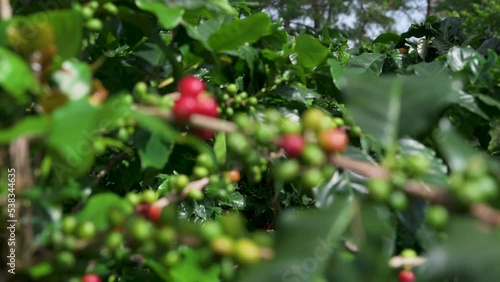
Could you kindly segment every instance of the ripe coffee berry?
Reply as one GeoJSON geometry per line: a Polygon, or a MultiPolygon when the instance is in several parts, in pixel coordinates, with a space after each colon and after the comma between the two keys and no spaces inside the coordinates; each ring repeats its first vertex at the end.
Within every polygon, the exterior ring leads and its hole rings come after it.
{"type": "Polygon", "coordinates": [[[288,134],[281,137],[279,142],[281,147],[286,152],[288,156],[293,157],[299,157],[301,154],[305,146],[305,142],[304,138],[300,135],[296,134],[288,134]]]}
{"type": "Polygon", "coordinates": [[[185,96],[180,98],[175,102],[173,109],[173,113],[176,120],[183,122],[187,122],[191,116],[192,115],[196,113],[197,113],[198,105],[197,99],[193,97],[189,96],[185,96]]]}
{"type": "Polygon", "coordinates": [[[94,274],[87,274],[82,278],[82,282],[100,282],[102,281],[100,277],[98,275],[94,274]]]}
{"type": "Polygon", "coordinates": [[[199,114],[211,117],[217,117],[218,115],[218,104],[216,100],[214,98],[207,94],[202,94],[197,97],[197,100],[196,113],[199,114]]]}
{"type": "Polygon", "coordinates": [[[148,211],[147,212],[147,218],[154,222],[158,222],[160,218],[163,209],[164,208],[153,203],[150,207],[148,211]]]}
{"type": "Polygon", "coordinates": [[[241,177],[240,173],[237,169],[233,169],[233,170],[225,172],[224,177],[230,182],[239,182],[241,177]]]}
{"type": "Polygon", "coordinates": [[[198,78],[194,76],[186,76],[179,81],[178,88],[179,93],[180,92],[181,96],[189,97],[193,97],[193,98],[197,96],[202,92],[206,90],[206,86],[204,82],[198,78]]]}
{"type": "Polygon", "coordinates": [[[144,216],[147,216],[150,208],[151,206],[151,204],[147,202],[143,201],[139,203],[134,207],[135,212],[144,216]]]}
{"type": "Polygon", "coordinates": [[[349,143],[349,138],[345,131],[341,129],[335,128],[333,129],[329,129],[325,130],[320,133],[318,141],[322,148],[329,152],[341,152],[345,150],[349,143]]]}
{"type": "Polygon", "coordinates": [[[399,278],[399,282],[414,282],[415,280],[415,275],[413,271],[408,270],[404,270],[400,272],[398,278],[399,278]]]}

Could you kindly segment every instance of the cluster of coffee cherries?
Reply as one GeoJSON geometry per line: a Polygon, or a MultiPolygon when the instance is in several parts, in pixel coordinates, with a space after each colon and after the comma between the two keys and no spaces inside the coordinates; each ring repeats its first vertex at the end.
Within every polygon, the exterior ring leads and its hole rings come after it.
{"type": "MultiPolygon", "coordinates": [[[[398,281],[401,282],[414,282],[416,278],[416,276],[412,269],[414,265],[410,264],[403,264],[403,269],[399,272],[398,277],[398,281]]],[[[406,249],[401,252],[400,256],[405,260],[409,260],[416,259],[418,256],[416,252],[412,249],[406,249]]]]}
{"type": "Polygon", "coordinates": [[[479,154],[471,157],[468,161],[465,170],[453,172],[450,177],[450,187],[453,194],[460,203],[467,206],[483,202],[487,202],[493,200],[499,196],[499,192],[496,179],[492,176],[489,170],[486,158],[479,154]]]}
{"type": "Polygon", "coordinates": [[[340,118],[331,117],[318,108],[310,108],[303,113],[300,118],[293,119],[275,110],[265,110],[262,115],[254,118],[244,114],[235,115],[234,122],[239,126],[239,131],[229,134],[227,140],[228,150],[239,157],[243,157],[246,167],[250,166],[250,173],[254,175],[256,181],[260,179],[260,171],[266,167],[267,160],[273,160],[273,171],[275,179],[285,182],[292,182],[300,179],[300,184],[307,190],[320,184],[325,177],[330,177],[334,171],[334,167],[328,164],[328,157],[341,152],[345,150],[349,143],[349,136],[343,128],[344,120],[340,118]],[[258,156],[257,152],[267,152],[267,157],[258,156]]]}
{"type": "MultiPolygon", "coordinates": [[[[181,96],[176,100],[172,110],[172,112],[176,122],[187,124],[192,116],[196,114],[211,117],[218,117],[218,104],[216,99],[207,91],[205,83],[195,76],[186,76],[179,81],[178,86],[178,90],[181,96]]],[[[196,128],[191,131],[203,139],[208,139],[214,136],[213,130],[196,128]]]]}
{"type": "Polygon", "coordinates": [[[238,84],[228,84],[226,87],[226,93],[223,94],[221,98],[223,102],[220,105],[220,112],[221,116],[228,118],[234,116],[235,113],[240,112],[256,112],[256,107],[258,103],[258,99],[254,96],[250,96],[246,91],[239,92],[238,84]]]}
{"type": "Polygon", "coordinates": [[[406,209],[408,205],[408,200],[407,196],[403,191],[407,180],[411,178],[416,179],[426,174],[431,164],[430,159],[426,156],[414,154],[415,155],[401,155],[396,158],[394,162],[388,161],[383,166],[390,171],[391,175],[390,179],[377,179],[379,178],[370,179],[367,184],[371,196],[374,200],[385,203],[395,210],[401,211],[406,209]]]}
{"type": "MultiPolygon", "coordinates": [[[[128,192],[122,203],[114,208],[109,208],[104,216],[104,222],[100,221],[98,228],[95,222],[80,219],[79,215],[67,215],[62,219],[60,228],[51,234],[51,245],[56,252],[54,262],[58,274],[68,278],[68,281],[99,282],[110,274],[96,274],[88,265],[89,258],[108,258],[118,262],[136,257],[143,259],[133,260],[142,265],[145,259],[152,258],[168,270],[183,262],[183,245],[193,248],[205,264],[220,263],[223,276],[229,279],[235,274],[234,265],[244,266],[255,263],[262,259],[272,257],[272,238],[264,230],[248,233],[243,217],[238,214],[225,211],[219,212],[219,220],[215,221],[208,220],[201,224],[189,221],[178,221],[177,205],[158,206],[159,199],[157,191],[147,189],[140,193],[128,192]],[[73,276],[87,271],[83,277],[73,276]]],[[[233,170],[222,173],[230,181],[239,181],[239,174],[233,170]]],[[[177,174],[174,185],[186,187],[188,178],[177,174]]]]}
{"type": "Polygon", "coordinates": [[[82,5],[78,3],[74,4],[73,8],[80,13],[85,21],[85,26],[88,30],[93,31],[101,31],[103,27],[103,23],[100,19],[95,16],[101,13],[112,15],[118,15],[118,10],[117,6],[110,1],[102,4],[98,1],[90,1],[82,5]]]}

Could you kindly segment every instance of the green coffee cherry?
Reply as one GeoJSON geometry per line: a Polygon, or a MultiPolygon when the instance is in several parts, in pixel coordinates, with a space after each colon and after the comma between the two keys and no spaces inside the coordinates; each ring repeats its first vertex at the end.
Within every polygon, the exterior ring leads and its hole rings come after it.
{"type": "Polygon", "coordinates": [[[380,179],[370,179],[367,184],[370,194],[375,200],[380,201],[386,201],[391,193],[391,185],[386,180],[380,179]]]}
{"type": "Polygon", "coordinates": [[[189,184],[190,180],[188,176],[183,174],[178,174],[180,175],[176,175],[173,181],[173,185],[176,190],[181,190],[183,189],[189,184]]]}
{"type": "Polygon", "coordinates": [[[210,172],[207,167],[201,166],[195,166],[193,169],[193,175],[198,179],[200,179],[209,176],[210,172]]]}
{"type": "Polygon", "coordinates": [[[123,235],[119,232],[110,232],[106,238],[105,244],[107,248],[111,250],[115,250],[119,248],[121,245],[123,241],[123,235]]]}
{"type": "Polygon", "coordinates": [[[72,252],[66,251],[62,251],[57,255],[56,259],[57,265],[62,269],[70,269],[74,267],[76,263],[76,259],[72,252]]]}
{"type": "Polygon", "coordinates": [[[196,200],[198,201],[203,199],[204,197],[203,191],[202,191],[198,189],[192,189],[188,191],[188,197],[194,200],[196,200]]]}
{"type": "Polygon", "coordinates": [[[326,161],[326,156],[322,149],[317,145],[315,144],[307,144],[303,150],[301,155],[303,160],[308,164],[316,166],[320,166],[324,164],[326,161]]]}
{"type": "Polygon", "coordinates": [[[287,120],[283,120],[280,124],[280,130],[282,134],[300,134],[302,130],[302,125],[298,122],[286,119],[287,120]]]}
{"type": "Polygon", "coordinates": [[[210,241],[218,237],[222,236],[223,232],[221,225],[219,223],[212,221],[207,221],[203,226],[201,230],[201,234],[204,239],[210,241]]]}
{"type": "Polygon", "coordinates": [[[411,249],[405,249],[401,252],[401,256],[404,258],[408,259],[412,259],[418,257],[418,255],[415,250],[411,249]]]}
{"type": "Polygon", "coordinates": [[[96,228],[93,222],[89,221],[85,221],[87,222],[84,222],[78,227],[77,234],[79,238],[85,239],[89,239],[93,238],[96,234],[96,228]]]}
{"type": "Polygon", "coordinates": [[[117,15],[118,13],[118,9],[116,5],[115,6],[112,2],[108,2],[103,5],[103,9],[107,12],[112,15],[117,15]]]}
{"type": "Polygon", "coordinates": [[[309,189],[315,187],[320,184],[323,178],[323,176],[322,171],[318,168],[309,168],[302,173],[301,177],[301,181],[304,186],[304,188],[309,189]]]}
{"type": "Polygon", "coordinates": [[[229,94],[233,95],[237,93],[238,89],[238,85],[236,84],[229,84],[226,89],[227,90],[229,94]]]}
{"type": "Polygon", "coordinates": [[[143,191],[141,196],[142,200],[148,203],[154,203],[157,199],[157,195],[155,191],[150,189],[143,191]]]}
{"type": "Polygon", "coordinates": [[[205,167],[211,170],[215,168],[215,163],[213,159],[210,155],[206,153],[203,153],[197,156],[196,161],[197,165],[205,167]]]}
{"type": "Polygon", "coordinates": [[[62,225],[62,231],[66,234],[70,234],[74,231],[78,224],[76,217],[72,216],[67,216],[63,218],[62,225]]]}
{"type": "Polygon", "coordinates": [[[103,27],[103,24],[101,20],[94,18],[92,18],[85,23],[85,27],[91,31],[101,31],[103,27]]]}
{"type": "Polygon", "coordinates": [[[395,210],[400,210],[398,211],[406,210],[406,209],[408,206],[408,199],[405,193],[401,191],[395,191],[393,192],[392,192],[389,198],[389,205],[395,210]]]}
{"type": "Polygon", "coordinates": [[[447,209],[442,206],[430,206],[427,211],[426,218],[430,225],[431,225],[436,228],[440,229],[446,226],[449,216],[447,209]]]}
{"type": "Polygon", "coordinates": [[[244,238],[242,238],[237,241],[234,248],[234,254],[236,259],[240,262],[244,264],[252,264],[258,262],[260,259],[260,250],[257,244],[251,240],[244,238]]]}
{"type": "Polygon", "coordinates": [[[177,235],[176,230],[170,227],[162,227],[162,228],[158,230],[156,235],[157,241],[158,243],[162,245],[167,246],[176,242],[177,238],[177,235]]]}
{"type": "Polygon", "coordinates": [[[299,171],[300,167],[300,166],[299,162],[295,159],[288,159],[276,165],[274,169],[275,177],[280,180],[286,182],[293,180],[297,175],[299,171]]]}

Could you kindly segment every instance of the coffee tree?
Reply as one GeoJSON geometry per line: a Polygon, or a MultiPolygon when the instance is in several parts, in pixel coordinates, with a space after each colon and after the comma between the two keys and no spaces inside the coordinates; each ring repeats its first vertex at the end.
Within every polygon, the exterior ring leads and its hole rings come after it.
{"type": "Polygon", "coordinates": [[[342,33],[326,28],[290,36],[279,23],[243,2],[211,1],[101,1],[12,1],[13,16],[6,12],[0,26],[0,144],[2,215],[2,275],[9,281],[294,281],[495,281],[500,275],[500,237],[499,152],[500,148],[498,39],[482,33],[463,34],[460,18],[428,18],[424,23],[412,25],[404,34],[383,34],[362,48],[349,48],[342,33]]]}

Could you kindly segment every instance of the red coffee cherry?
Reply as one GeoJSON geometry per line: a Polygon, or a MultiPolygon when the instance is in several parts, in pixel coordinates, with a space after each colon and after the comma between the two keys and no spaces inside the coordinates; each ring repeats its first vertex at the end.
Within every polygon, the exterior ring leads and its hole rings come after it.
{"type": "Polygon", "coordinates": [[[207,116],[213,117],[217,117],[218,115],[218,104],[216,100],[211,96],[207,93],[208,94],[202,94],[197,97],[197,102],[196,113],[207,116]]]}
{"type": "Polygon", "coordinates": [[[323,149],[329,152],[341,152],[345,150],[349,143],[349,138],[347,134],[344,130],[338,128],[329,129],[325,130],[320,133],[318,142],[323,149]]]}
{"type": "Polygon", "coordinates": [[[191,116],[192,115],[196,113],[197,113],[198,106],[198,102],[197,101],[194,97],[186,96],[182,97],[182,95],[175,103],[173,109],[173,113],[176,120],[183,122],[187,122],[191,116]]]}
{"type": "Polygon", "coordinates": [[[148,216],[149,211],[151,208],[151,204],[148,203],[144,201],[143,201],[139,203],[135,206],[135,212],[144,216],[148,216]]]}
{"type": "Polygon", "coordinates": [[[288,156],[295,157],[299,157],[301,154],[305,146],[305,142],[304,138],[300,135],[296,134],[288,134],[283,136],[282,136],[279,142],[280,143],[280,147],[286,152],[288,156]]]}
{"type": "Polygon", "coordinates": [[[400,272],[398,278],[399,278],[399,282],[414,282],[416,277],[415,276],[414,272],[410,270],[404,270],[400,272]]]}
{"type": "Polygon", "coordinates": [[[98,275],[94,274],[87,274],[82,278],[82,282],[100,282],[102,281],[100,277],[98,275]]]}
{"type": "Polygon", "coordinates": [[[182,96],[195,98],[196,97],[201,93],[206,90],[206,86],[204,82],[198,78],[190,75],[185,77],[180,80],[178,86],[178,90],[182,96]]]}
{"type": "Polygon", "coordinates": [[[154,222],[158,222],[160,218],[163,209],[164,208],[153,203],[147,212],[147,218],[154,222]]]}

